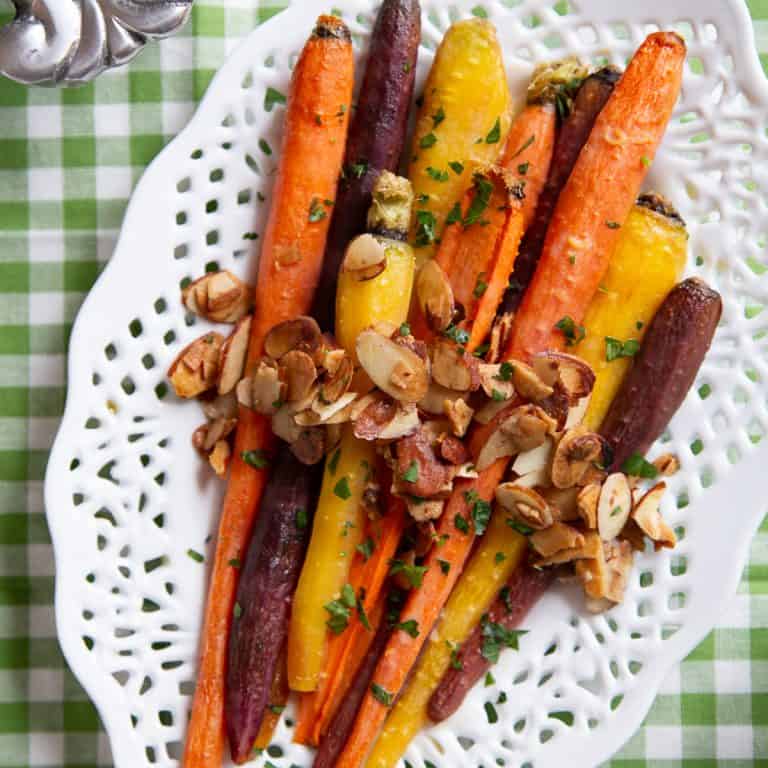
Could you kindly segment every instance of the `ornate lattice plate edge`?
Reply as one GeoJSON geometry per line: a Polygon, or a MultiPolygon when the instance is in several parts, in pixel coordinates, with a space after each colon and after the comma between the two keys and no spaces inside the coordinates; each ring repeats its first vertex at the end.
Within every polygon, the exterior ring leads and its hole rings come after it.
{"type": "MultiPolygon", "coordinates": [[[[311,17],[326,9],[320,1],[292,8],[252,34],[221,69],[191,124],[154,162],[136,189],[115,256],[77,318],[70,355],[70,395],[46,480],[46,503],[57,556],[57,620],[64,653],[97,705],[108,728],[117,766],[172,765],[178,756],[193,675],[205,569],[188,553],[212,551],[206,539],[217,516],[219,488],[204,480],[187,439],[195,420],[194,406],[168,405],[162,372],[179,347],[199,332],[176,304],[177,283],[215,263],[243,272],[246,247],[240,234],[263,226],[260,194],[268,190],[279,133],[279,106],[271,111],[262,101],[265,87],[282,89],[311,17]]],[[[763,457],[756,449],[768,420],[760,386],[768,374],[760,315],[767,295],[759,280],[766,219],[761,193],[766,187],[765,86],[753,47],[747,11],[741,2],[648,1],[635,21],[606,0],[572,3],[498,1],[481,3],[426,4],[424,47],[420,75],[446,24],[463,14],[487,14],[498,24],[507,55],[524,61],[576,50],[592,60],[622,60],[659,21],[676,26],[690,41],[690,57],[682,101],[651,182],[678,202],[692,225],[691,269],[720,287],[726,298],[723,325],[694,393],[674,421],[665,441],[683,457],[683,473],[670,485],[678,504],[666,511],[684,537],[676,553],[642,559],[625,604],[606,617],[584,618],[573,594],[553,591],[536,609],[520,653],[505,655],[496,675],[512,693],[496,727],[485,724],[482,703],[499,689],[476,689],[457,717],[420,735],[407,754],[414,766],[427,759],[438,765],[527,764],[566,758],[577,765],[593,765],[611,755],[638,727],[667,671],[712,627],[718,607],[734,590],[760,512],[758,479],[763,457]],[[731,540],[723,553],[723,514],[731,540]]],[[[293,745],[284,719],[269,758],[274,764],[307,763],[306,751],[293,745]]],[[[372,9],[366,0],[338,3],[361,45],[370,28],[372,9]]]]}

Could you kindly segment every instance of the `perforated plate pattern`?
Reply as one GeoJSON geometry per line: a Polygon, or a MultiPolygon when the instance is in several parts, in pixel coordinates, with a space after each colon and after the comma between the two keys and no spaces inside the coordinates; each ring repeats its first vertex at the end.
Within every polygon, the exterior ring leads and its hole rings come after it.
{"type": "MultiPolygon", "coordinates": [[[[664,511],[682,539],[675,551],[641,556],[624,604],[604,617],[585,616],[578,595],[565,587],[551,591],[530,616],[519,653],[505,652],[493,687],[476,689],[455,718],[418,736],[406,754],[412,766],[438,766],[596,764],[617,750],[639,725],[665,674],[712,626],[720,606],[734,590],[761,507],[766,424],[766,269],[768,165],[765,92],[743,0],[652,0],[629,4],[610,0],[425,2],[424,39],[418,73],[422,83],[435,46],[452,19],[485,13],[497,24],[514,83],[524,78],[530,61],[576,53],[594,62],[624,62],[647,33],[661,26],[683,33],[690,47],[682,97],[648,185],[672,197],[691,226],[689,273],[702,275],[725,295],[723,323],[696,385],[657,448],[677,452],[683,469],[672,481],[664,511]],[[482,705],[507,694],[497,725],[488,725],[482,705]]],[[[179,306],[179,284],[217,265],[244,275],[253,268],[259,242],[243,235],[262,231],[276,162],[284,107],[265,98],[268,87],[285,93],[291,69],[315,15],[327,9],[325,0],[311,0],[284,13],[252,33],[221,69],[192,123],[151,165],[136,189],[114,257],[81,310],[71,340],[68,405],[48,469],[45,500],[57,555],[57,623],[66,657],[103,714],[118,768],[176,765],[195,679],[197,639],[222,487],[196,457],[188,438],[202,417],[197,406],[176,401],[164,383],[164,372],[180,348],[204,329],[179,306]]],[[[375,9],[369,0],[335,0],[353,30],[358,51],[364,49],[375,9]]],[[[290,744],[289,708],[267,757],[275,766],[309,765],[308,752],[290,744]]]]}

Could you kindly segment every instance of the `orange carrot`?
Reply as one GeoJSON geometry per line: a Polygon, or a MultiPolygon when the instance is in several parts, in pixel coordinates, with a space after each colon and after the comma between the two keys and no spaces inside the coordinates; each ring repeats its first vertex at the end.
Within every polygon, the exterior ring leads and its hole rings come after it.
{"type": "Polygon", "coordinates": [[[289,692],[285,656],[283,651],[271,685],[269,707],[263,718],[254,746],[258,749],[265,749],[271,744],[275,730],[280,719],[282,711],[288,700],[289,692]]]}
{"type": "MultiPolygon", "coordinates": [[[[341,168],[353,86],[353,55],[349,30],[337,17],[322,16],[294,68],[287,109],[280,164],[261,252],[248,360],[252,366],[262,354],[264,337],[273,325],[309,311],[320,271],[330,217],[325,201],[333,201],[341,168]]],[[[187,768],[220,768],[224,745],[224,682],[229,632],[238,577],[237,561],[244,556],[268,473],[254,468],[242,460],[243,451],[268,451],[273,445],[270,423],[266,418],[241,407],[228,486],[221,516],[217,547],[209,589],[200,653],[201,660],[183,761],[187,768]]]]}
{"type": "Polygon", "coordinates": [[[560,348],[579,339],[579,324],[606,270],[623,224],[629,213],[661,140],[679,93],[686,50],[681,38],[672,32],[659,32],[649,36],[636,53],[596,121],[592,131],[561,194],[550,225],[539,264],[516,317],[511,337],[510,351],[513,356],[525,358],[537,350],[560,348]]]}

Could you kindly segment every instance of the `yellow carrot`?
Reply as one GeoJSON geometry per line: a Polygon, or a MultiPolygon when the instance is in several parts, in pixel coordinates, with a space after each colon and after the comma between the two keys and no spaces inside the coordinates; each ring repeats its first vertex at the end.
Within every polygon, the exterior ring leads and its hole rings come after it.
{"type": "MultiPolygon", "coordinates": [[[[356,546],[360,543],[365,521],[361,500],[367,482],[376,464],[376,452],[372,443],[354,438],[351,424],[344,429],[339,447],[327,460],[309,547],[293,603],[287,655],[289,685],[294,690],[308,692],[318,688],[326,654],[328,612],[324,607],[338,596],[347,581],[356,546]]],[[[386,321],[398,326],[405,321],[409,307],[414,268],[413,252],[405,242],[381,234],[375,235],[385,249],[386,266],[380,274],[368,281],[342,269],[337,289],[336,336],[349,355],[355,355],[355,341],[360,331],[376,323],[386,321]]],[[[371,233],[406,233],[413,194],[407,181],[384,171],[377,183],[368,223],[371,233]]]]}
{"type": "Polygon", "coordinates": [[[589,429],[598,429],[631,364],[631,355],[637,348],[636,342],[641,341],[647,327],[664,298],[678,281],[686,261],[688,236],[684,224],[671,207],[657,196],[643,195],[623,225],[620,239],[600,288],[588,309],[584,322],[586,336],[574,352],[591,365],[597,376],[584,422],[589,429]]]}
{"type": "Polygon", "coordinates": [[[414,136],[408,175],[413,185],[416,202],[411,238],[419,245],[416,254],[419,266],[434,255],[435,239],[439,237],[448,214],[470,184],[474,170],[493,162],[502,148],[511,122],[510,96],[501,52],[494,26],[484,18],[456,22],[448,31],[438,49],[424,89],[414,136]]]}
{"type": "Polygon", "coordinates": [[[476,550],[455,587],[442,616],[406,689],[393,708],[372,751],[365,764],[366,768],[388,768],[395,765],[411,740],[427,721],[427,707],[430,697],[450,664],[453,653],[468,636],[490,604],[498,591],[522,561],[527,551],[527,543],[525,537],[511,530],[506,523],[504,515],[494,514],[484,536],[480,539],[476,550]],[[504,559],[496,558],[499,552],[504,554],[504,559]]]}

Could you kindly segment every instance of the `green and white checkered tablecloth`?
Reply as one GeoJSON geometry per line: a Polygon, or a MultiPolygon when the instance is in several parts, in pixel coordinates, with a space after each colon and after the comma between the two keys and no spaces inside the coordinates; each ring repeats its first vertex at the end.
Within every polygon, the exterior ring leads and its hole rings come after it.
{"type": "MultiPolygon", "coordinates": [[[[65,664],[56,641],[53,610],[53,558],[44,516],[42,484],[47,455],[64,405],[67,340],[75,313],[98,273],[113,251],[121,219],[133,185],[160,148],[186,124],[211,77],[238,40],[254,26],[280,10],[287,0],[197,0],[190,21],[178,36],[149,47],[130,66],[102,76],[93,84],[75,91],[26,88],[0,78],[0,768],[111,766],[109,747],[94,709],[65,664]]],[[[768,521],[755,539],[739,591],[713,633],[669,676],[643,727],[612,762],[617,765],[768,765],[768,521]]],[[[768,0],[749,0],[759,46],[768,67],[768,0]]],[[[0,16],[11,9],[0,0],[0,16]]]]}

